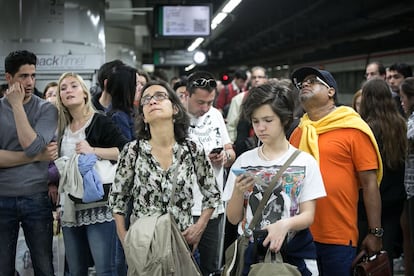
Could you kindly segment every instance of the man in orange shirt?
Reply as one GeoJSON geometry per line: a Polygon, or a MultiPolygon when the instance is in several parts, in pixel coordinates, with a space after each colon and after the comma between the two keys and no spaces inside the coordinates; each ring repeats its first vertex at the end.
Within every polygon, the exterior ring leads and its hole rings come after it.
{"type": "Polygon", "coordinates": [[[295,71],[292,76],[292,81],[300,91],[300,100],[306,113],[303,117],[298,127],[292,134],[290,141],[293,145],[312,154],[319,162],[327,197],[318,200],[316,208],[314,222],[311,228],[317,249],[317,255],[318,267],[321,275],[350,275],[352,261],[355,257],[358,238],[357,219],[358,190],[362,187],[366,211],[369,223],[369,234],[363,240],[362,247],[371,255],[378,252],[382,248],[381,205],[378,184],[382,177],[382,163],[375,138],[368,126],[353,109],[345,106],[336,107],[336,94],[338,90],[336,82],[329,72],[311,67],[304,67],[295,71]]]}

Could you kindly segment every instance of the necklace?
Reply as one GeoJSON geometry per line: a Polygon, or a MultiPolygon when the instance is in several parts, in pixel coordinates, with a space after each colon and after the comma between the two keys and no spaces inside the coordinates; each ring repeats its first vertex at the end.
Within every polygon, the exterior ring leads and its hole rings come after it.
{"type": "Polygon", "coordinates": [[[261,154],[263,158],[267,161],[271,161],[271,159],[266,156],[263,151],[263,145],[259,147],[260,154],[261,154]]]}
{"type": "MultiPolygon", "coordinates": [[[[264,154],[263,149],[264,145],[263,145],[259,147],[259,151],[265,161],[272,161],[273,159],[268,157],[264,154]]],[[[287,149],[289,149],[289,145],[290,145],[288,142],[287,149]]]]}

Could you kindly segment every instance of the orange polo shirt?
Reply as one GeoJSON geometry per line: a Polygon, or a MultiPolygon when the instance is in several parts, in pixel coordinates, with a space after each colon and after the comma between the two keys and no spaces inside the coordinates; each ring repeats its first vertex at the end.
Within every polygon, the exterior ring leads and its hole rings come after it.
{"type": "MultiPolygon", "coordinates": [[[[362,171],[378,169],[379,166],[376,151],[368,135],[357,129],[349,128],[343,128],[330,131],[325,133],[319,134],[318,141],[320,160],[320,168],[327,194],[326,197],[318,199],[316,204],[315,217],[311,230],[315,241],[321,243],[341,245],[350,245],[357,246],[358,235],[357,220],[357,208],[359,184],[358,179],[358,172],[362,171]]],[[[291,134],[290,143],[298,148],[302,133],[302,129],[298,128],[291,134]]]]}

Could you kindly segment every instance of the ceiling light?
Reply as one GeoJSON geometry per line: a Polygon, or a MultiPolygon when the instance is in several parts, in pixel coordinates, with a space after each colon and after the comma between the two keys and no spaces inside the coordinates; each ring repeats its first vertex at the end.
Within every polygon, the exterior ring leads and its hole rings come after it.
{"type": "Polygon", "coordinates": [[[197,64],[192,63],[194,64],[188,65],[187,68],[186,66],[184,70],[187,71],[189,71],[193,69],[196,65],[197,64]]]}
{"type": "Polygon", "coordinates": [[[196,51],[193,56],[193,59],[196,64],[201,64],[205,62],[206,60],[206,54],[202,51],[196,51]]]}
{"type": "Polygon", "coordinates": [[[205,39],[200,37],[196,39],[195,39],[193,43],[188,47],[187,51],[191,52],[198,48],[204,40],[205,39]]]}
{"type": "Polygon", "coordinates": [[[230,0],[224,7],[222,10],[222,12],[226,13],[230,13],[232,12],[234,8],[238,6],[242,0],[230,0]]]}
{"type": "Polygon", "coordinates": [[[211,27],[213,30],[226,18],[228,14],[226,13],[221,12],[217,14],[212,21],[211,26],[211,27]]]}

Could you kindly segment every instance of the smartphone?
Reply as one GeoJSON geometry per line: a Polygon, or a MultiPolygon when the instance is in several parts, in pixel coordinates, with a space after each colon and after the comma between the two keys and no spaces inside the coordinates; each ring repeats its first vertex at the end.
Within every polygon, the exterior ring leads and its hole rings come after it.
{"type": "Polygon", "coordinates": [[[211,153],[219,154],[223,149],[223,147],[217,147],[219,148],[213,148],[215,149],[211,150],[210,154],[211,153]]]}
{"type": "Polygon", "coordinates": [[[241,175],[242,174],[246,173],[246,170],[241,168],[232,168],[232,172],[237,176],[241,175]]]}

